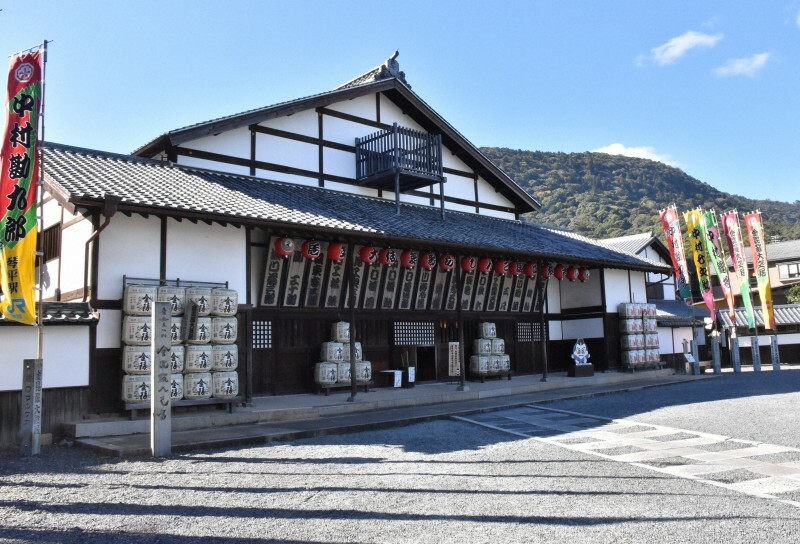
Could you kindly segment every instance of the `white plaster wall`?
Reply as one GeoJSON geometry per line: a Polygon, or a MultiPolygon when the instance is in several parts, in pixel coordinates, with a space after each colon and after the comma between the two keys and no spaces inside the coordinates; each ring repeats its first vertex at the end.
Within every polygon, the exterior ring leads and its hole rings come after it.
{"type": "MultiPolygon", "coordinates": [[[[481,203],[503,206],[513,207],[512,203],[500,193],[487,181],[481,177],[478,180],[478,198],[481,203]]],[[[473,195],[474,193],[474,187],[473,189],[473,195]]]]}
{"type": "Polygon", "coordinates": [[[323,148],[323,160],[324,172],[327,174],[345,177],[355,180],[356,175],[355,154],[348,152],[330,148],[323,148]]]}
{"type": "Polygon", "coordinates": [[[212,135],[182,143],[177,147],[187,148],[211,152],[235,157],[249,159],[250,157],[250,130],[246,127],[239,128],[222,132],[217,135],[212,135]]]}
{"type": "MultiPolygon", "coordinates": [[[[325,181],[325,188],[328,189],[364,196],[378,198],[378,190],[369,188],[329,181],[325,181]]],[[[388,199],[386,191],[384,192],[383,197],[388,199]]],[[[391,199],[394,200],[394,194],[391,192],[391,199]]]]}
{"type": "MultiPolygon", "coordinates": [[[[355,138],[361,138],[366,136],[379,130],[379,129],[365,125],[326,115],[323,119],[324,140],[336,142],[351,146],[355,146],[355,138]]],[[[373,113],[369,119],[374,119],[374,104],[373,107],[373,113]]]]}
{"type": "Polygon", "coordinates": [[[463,199],[474,202],[475,198],[474,181],[473,179],[463,177],[451,174],[444,174],[447,180],[445,184],[444,183],[445,195],[448,196],[463,199]]]}
{"type": "Polygon", "coordinates": [[[146,219],[138,215],[126,216],[118,213],[111,220],[108,226],[100,235],[100,243],[98,273],[98,299],[120,300],[123,295],[123,276],[158,279],[160,274],[160,220],[152,215],[146,219]]]}
{"type": "Polygon", "coordinates": [[[505,212],[488,209],[481,209],[480,214],[487,216],[500,218],[505,219],[515,220],[516,218],[514,213],[505,212]]]}
{"type": "Polygon", "coordinates": [[[43,228],[45,229],[60,222],[61,218],[61,211],[62,209],[59,203],[55,200],[50,200],[44,204],[42,208],[43,224],[43,228]]]}
{"type": "MultiPolygon", "coordinates": [[[[277,118],[260,123],[263,126],[285,131],[300,134],[311,137],[318,137],[318,115],[313,109],[302,111],[291,115],[277,118]]],[[[249,143],[247,148],[249,151],[249,143]]]]}
{"type": "Polygon", "coordinates": [[[238,291],[243,299],[246,292],[246,238],[245,229],[231,226],[223,227],[215,223],[211,225],[186,221],[179,222],[173,219],[167,219],[167,241],[166,274],[168,279],[180,278],[187,281],[229,282],[229,287],[238,291]]]}
{"type": "Polygon", "coordinates": [[[546,307],[547,313],[552,314],[560,313],[562,308],[561,303],[561,294],[558,280],[550,278],[547,285],[547,292],[546,307]]]}
{"type": "MultiPolygon", "coordinates": [[[[364,96],[331,104],[326,108],[328,109],[374,121],[376,120],[376,101],[374,93],[364,96]]],[[[383,105],[387,102],[385,99],[381,105],[381,121],[385,123],[391,123],[384,119],[383,105]]],[[[323,122],[323,126],[326,124],[330,116],[325,116],[323,122]]],[[[364,125],[360,125],[365,128],[365,132],[371,128],[364,125]]]]}
{"type": "MultiPolygon", "coordinates": [[[[318,146],[312,144],[275,136],[258,133],[256,137],[256,160],[317,172],[319,168],[318,155],[318,146]]],[[[248,143],[248,159],[249,157],[249,141],[248,143]]]]}
{"type": "Polygon", "coordinates": [[[61,248],[62,254],[61,287],[62,293],[84,288],[84,272],[85,242],[92,235],[93,227],[89,220],[83,220],[62,230],[62,241],[61,248]]]}
{"type": "Polygon", "coordinates": [[[123,315],[122,310],[103,310],[99,312],[100,315],[97,327],[97,348],[117,348],[121,346],[122,323],[123,315]]]}
{"type": "MultiPolygon", "coordinates": [[[[250,171],[249,167],[218,162],[184,156],[177,156],[177,164],[184,166],[211,170],[241,175],[249,175],[250,171]]],[[[249,156],[249,143],[248,145],[248,158],[249,156]]]]}
{"type": "Polygon", "coordinates": [[[618,304],[625,303],[631,302],[630,298],[628,278],[628,272],[624,270],[610,269],[604,269],[606,297],[606,312],[610,313],[614,313],[618,312],[618,304]]]}
{"type": "MultiPolygon", "coordinates": [[[[43,388],[50,388],[88,386],[89,381],[89,325],[65,325],[63,326],[45,326],[43,337],[43,388]]],[[[3,348],[0,352],[0,391],[22,390],[22,360],[35,358],[37,354],[37,334],[33,327],[5,327],[0,327],[0,344],[3,348]]]]}
{"type": "Polygon", "coordinates": [[[548,339],[555,341],[562,340],[562,321],[550,321],[548,327],[548,339]]]}
{"type": "MultiPolygon", "coordinates": [[[[793,334],[782,334],[778,335],[778,345],[791,345],[800,343],[800,334],[795,333],[793,334]]],[[[771,345],[771,341],[772,335],[758,335],[759,347],[766,347],[771,345]]],[[[740,348],[746,347],[750,348],[752,344],[752,336],[739,336],[739,344],[740,348]]]]}
{"type": "MultiPolygon", "coordinates": [[[[256,169],[256,177],[276,181],[278,181],[300,185],[317,187],[319,185],[317,176],[312,177],[306,176],[302,176],[271,171],[256,169]]],[[[326,182],[326,188],[329,182],[326,182]]]]}
{"type": "Polygon", "coordinates": [[[604,335],[602,318],[589,318],[591,319],[571,320],[562,321],[562,340],[568,340],[583,338],[602,338],[604,335]]]}
{"type": "Polygon", "coordinates": [[[550,280],[560,284],[561,300],[561,307],[565,309],[600,306],[602,301],[600,275],[592,272],[586,282],[574,281],[576,282],[550,280]]]}
{"type": "MultiPolygon", "coordinates": [[[[415,130],[426,132],[424,129],[409,116],[403,113],[401,109],[389,99],[382,95],[380,104],[381,112],[381,122],[390,125],[396,122],[400,125],[415,130]]],[[[373,102],[373,113],[374,111],[374,97],[369,97],[373,102]]],[[[369,118],[374,118],[374,114],[369,118]]]]}
{"type": "Polygon", "coordinates": [[[659,349],[662,354],[678,354],[683,353],[683,340],[692,341],[692,331],[691,327],[670,328],[666,327],[659,327],[657,330],[659,338],[659,349]]]}
{"type": "Polygon", "coordinates": [[[643,303],[647,302],[646,289],[646,272],[631,271],[630,273],[631,291],[633,299],[631,302],[643,303]]]}
{"type": "Polygon", "coordinates": [[[44,264],[42,271],[42,277],[43,297],[46,299],[55,296],[55,292],[58,285],[58,267],[61,259],[53,259],[44,264]]]}

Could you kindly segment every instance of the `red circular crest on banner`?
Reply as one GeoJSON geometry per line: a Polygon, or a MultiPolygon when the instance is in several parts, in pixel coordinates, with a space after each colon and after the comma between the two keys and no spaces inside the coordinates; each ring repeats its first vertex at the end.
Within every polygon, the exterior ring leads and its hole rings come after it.
{"type": "Polygon", "coordinates": [[[473,272],[476,268],[478,259],[475,257],[463,257],[461,260],[461,269],[466,272],[473,272]]]}
{"type": "Polygon", "coordinates": [[[369,265],[373,264],[377,261],[378,255],[378,251],[375,247],[371,246],[365,246],[361,248],[359,255],[362,261],[362,262],[369,265]]]}
{"type": "Polygon", "coordinates": [[[277,254],[281,256],[286,257],[292,254],[295,249],[294,240],[290,238],[277,238],[275,242],[275,250],[277,254]]]}
{"type": "Polygon", "coordinates": [[[345,247],[343,243],[339,242],[334,242],[329,245],[327,255],[329,260],[336,262],[339,262],[343,260],[345,256],[345,247]]]}
{"type": "Polygon", "coordinates": [[[418,253],[409,249],[405,249],[401,254],[400,261],[401,265],[405,268],[412,269],[417,266],[418,258],[418,253]]]}
{"type": "Polygon", "coordinates": [[[426,270],[431,270],[435,268],[437,261],[435,253],[431,252],[426,252],[421,254],[420,259],[420,266],[426,270]]]}
{"type": "Polygon", "coordinates": [[[492,260],[489,258],[479,258],[477,265],[477,269],[479,272],[484,274],[489,273],[492,267],[492,260]]]}
{"type": "Polygon", "coordinates": [[[589,270],[585,267],[581,267],[578,272],[578,279],[580,282],[584,282],[589,278],[590,274],[589,270]]]}
{"type": "Polygon", "coordinates": [[[569,266],[567,269],[566,274],[567,279],[571,282],[574,282],[577,278],[578,270],[577,268],[573,266],[569,266]]]}
{"type": "Polygon", "coordinates": [[[450,254],[441,254],[438,261],[441,269],[445,271],[449,271],[453,269],[455,265],[455,258],[450,254]]]}
{"type": "Polygon", "coordinates": [[[320,257],[322,253],[322,247],[319,241],[310,240],[304,242],[301,248],[301,252],[304,257],[311,260],[314,260],[320,257]]]}
{"type": "Polygon", "coordinates": [[[397,253],[395,249],[389,248],[385,248],[380,251],[379,256],[380,263],[385,266],[393,267],[397,265],[398,263],[397,253]]]}

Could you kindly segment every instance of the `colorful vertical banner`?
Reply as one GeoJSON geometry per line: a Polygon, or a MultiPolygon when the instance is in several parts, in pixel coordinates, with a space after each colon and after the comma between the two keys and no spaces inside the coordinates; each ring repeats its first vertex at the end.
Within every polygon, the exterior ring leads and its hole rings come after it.
{"type": "Polygon", "coordinates": [[[773,308],[767,258],[765,247],[765,237],[761,215],[759,211],[755,211],[744,215],[745,224],[749,237],[755,276],[757,281],[757,287],[762,307],[762,312],[766,329],[775,329],[773,308]]]}
{"type": "Polygon", "coordinates": [[[734,275],[738,284],[749,328],[755,328],[755,318],[751,300],[748,270],[744,252],[743,240],[740,228],[738,211],[734,210],[721,215],[721,219],[732,260],[734,269],[734,275]]]}
{"type": "Polygon", "coordinates": [[[691,290],[689,280],[688,270],[683,247],[683,241],[678,213],[676,207],[673,205],[661,211],[660,215],[667,245],[670,255],[677,283],[676,287],[680,298],[691,303],[691,290]]]}
{"type": "Polygon", "coordinates": [[[35,307],[35,254],[37,247],[37,192],[38,168],[37,141],[39,114],[41,102],[41,50],[12,57],[10,65],[7,90],[6,122],[0,155],[0,253],[0,282],[4,297],[0,306],[2,313],[7,319],[26,324],[34,324],[36,320],[35,307]]]}
{"type": "Polygon", "coordinates": [[[729,309],[729,314],[732,320],[735,320],[734,299],[724,251],[720,243],[720,236],[718,226],[714,210],[702,212],[701,218],[701,229],[705,238],[706,249],[720,282],[723,293],[729,309]]]}
{"type": "Polygon", "coordinates": [[[710,311],[712,315],[715,315],[715,307],[709,272],[709,256],[704,245],[701,227],[701,215],[700,210],[696,209],[683,214],[689,232],[690,242],[692,246],[694,257],[694,261],[701,293],[702,297],[710,311]]]}

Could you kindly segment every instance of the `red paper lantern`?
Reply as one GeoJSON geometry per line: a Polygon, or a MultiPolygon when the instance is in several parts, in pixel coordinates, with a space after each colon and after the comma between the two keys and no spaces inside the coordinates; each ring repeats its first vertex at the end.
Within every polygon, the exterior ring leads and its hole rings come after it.
{"type": "Polygon", "coordinates": [[[365,246],[361,248],[359,255],[362,261],[362,262],[369,265],[373,264],[377,261],[379,250],[372,246],[365,246]]]}
{"type": "Polygon", "coordinates": [[[314,260],[320,257],[322,253],[322,247],[320,241],[305,241],[301,248],[301,252],[304,257],[311,260],[314,260]]]}
{"type": "Polygon", "coordinates": [[[540,271],[542,278],[547,279],[551,277],[553,272],[553,270],[550,264],[542,264],[541,267],[540,271]]]}
{"type": "Polygon", "coordinates": [[[536,273],[536,269],[534,263],[528,262],[524,264],[523,271],[526,277],[532,278],[535,277],[536,273]]]}
{"type": "Polygon", "coordinates": [[[492,260],[489,258],[482,258],[478,260],[477,266],[477,270],[481,273],[486,274],[491,270],[492,266],[492,260]]]}
{"type": "Polygon", "coordinates": [[[523,263],[516,261],[512,261],[509,266],[509,272],[510,272],[512,276],[517,277],[522,273],[523,269],[523,263]]]}
{"type": "Polygon", "coordinates": [[[475,257],[463,257],[461,260],[461,269],[468,273],[473,272],[476,268],[478,259],[475,257]]]}
{"type": "Polygon", "coordinates": [[[566,270],[565,265],[561,264],[557,264],[555,268],[553,274],[556,279],[560,281],[564,278],[565,270],[566,270]]]}
{"type": "Polygon", "coordinates": [[[295,249],[294,240],[290,238],[277,238],[275,242],[275,250],[278,255],[285,257],[292,255],[295,249]]]}
{"type": "Polygon", "coordinates": [[[396,266],[398,264],[398,260],[396,250],[389,248],[385,248],[380,251],[379,255],[379,259],[382,265],[392,267],[396,266]]]}
{"type": "Polygon", "coordinates": [[[437,261],[435,253],[431,252],[426,252],[421,254],[420,259],[420,266],[426,270],[431,270],[435,268],[437,261]]]}
{"type": "Polygon", "coordinates": [[[580,282],[584,282],[589,278],[590,274],[589,270],[585,267],[581,267],[578,271],[578,279],[580,282]]]}
{"type": "Polygon", "coordinates": [[[336,262],[341,262],[344,258],[346,253],[346,249],[343,243],[339,242],[334,242],[329,245],[327,255],[329,260],[336,262]]]}
{"type": "Polygon", "coordinates": [[[411,269],[417,266],[418,258],[418,253],[409,249],[405,249],[401,254],[400,261],[401,265],[405,268],[411,269]]]}
{"type": "Polygon", "coordinates": [[[571,282],[574,282],[577,278],[578,270],[577,268],[573,266],[569,266],[567,269],[566,274],[567,279],[571,282]]]}
{"type": "Polygon", "coordinates": [[[494,264],[493,268],[496,274],[503,276],[507,275],[509,270],[509,261],[502,259],[498,259],[494,264]]]}
{"type": "Polygon", "coordinates": [[[439,267],[445,271],[449,271],[453,269],[455,265],[456,261],[452,254],[442,254],[439,258],[439,267]]]}

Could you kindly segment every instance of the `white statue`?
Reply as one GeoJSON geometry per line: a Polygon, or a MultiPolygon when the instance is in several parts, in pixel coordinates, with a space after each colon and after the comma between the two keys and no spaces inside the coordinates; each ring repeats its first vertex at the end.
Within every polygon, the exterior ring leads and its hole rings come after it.
{"type": "Polygon", "coordinates": [[[587,360],[591,357],[590,356],[588,349],[582,338],[579,338],[575,344],[573,350],[571,357],[574,361],[576,365],[588,365],[592,364],[587,360]]]}

